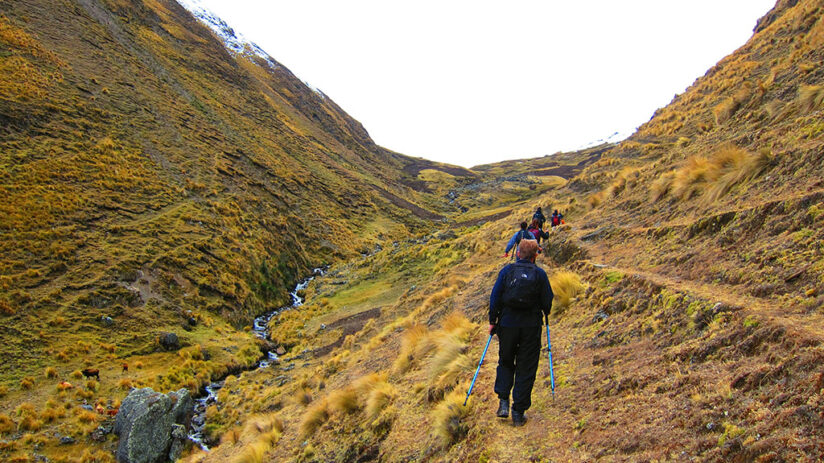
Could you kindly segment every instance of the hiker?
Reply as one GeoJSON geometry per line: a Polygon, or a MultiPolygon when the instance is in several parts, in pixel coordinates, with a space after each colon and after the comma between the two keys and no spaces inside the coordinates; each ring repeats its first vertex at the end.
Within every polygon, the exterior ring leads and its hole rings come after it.
{"type": "Polygon", "coordinates": [[[564,223],[563,218],[563,214],[560,214],[556,208],[553,213],[550,219],[550,223],[552,228],[554,228],[564,223]]]}
{"type": "Polygon", "coordinates": [[[540,244],[542,239],[549,239],[549,233],[542,230],[542,226],[538,219],[533,219],[531,224],[527,229],[533,236],[539,244],[539,254],[542,250],[540,244]]]}
{"type": "Polygon", "coordinates": [[[520,225],[520,230],[515,233],[509,241],[505,249],[505,253],[504,257],[509,257],[509,251],[514,247],[516,247],[515,256],[519,255],[518,254],[518,250],[520,242],[525,239],[530,240],[534,240],[535,238],[532,234],[527,231],[527,223],[523,221],[520,225]]]}
{"type": "Polygon", "coordinates": [[[544,225],[546,221],[546,218],[542,212],[542,208],[538,206],[536,211],[533,215],[533,220],[538,219],[539,221],[539,228],[543,228],[544,225]]]}
{"type": "Polygon", "coordinates": [[[531,406],[531,393],[536,376],[541,348],[542,314],[549,315],[551,308],[553,293],[546,272],[535,264],[538,246],[535,240],[523,240],[520,246],[520,257],[516,263],[506,265],[499,273],[490,297],[489,320],[489,335],[497,334],[499,341],[499,359],[494,389],[500,401],[496,415],[501,418],[507,418],[510,410],[510,390],[512,393],[512,421],[514,426],[520,426],[526,423],[525,411],[531,406]]]}

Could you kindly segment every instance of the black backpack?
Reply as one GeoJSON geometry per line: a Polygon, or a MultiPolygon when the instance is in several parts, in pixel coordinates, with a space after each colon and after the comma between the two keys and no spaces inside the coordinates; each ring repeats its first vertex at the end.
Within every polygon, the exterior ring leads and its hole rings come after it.
{"type": "Polygon", "coordinates": [[[516,311],[534,311],[538,310],[540,302],[540,286],[538,277],[539,273],[536,265],[529,263],[514,263],[504,282],[504,289],[501,301],[505,307],[508,307],[516,311]]]}

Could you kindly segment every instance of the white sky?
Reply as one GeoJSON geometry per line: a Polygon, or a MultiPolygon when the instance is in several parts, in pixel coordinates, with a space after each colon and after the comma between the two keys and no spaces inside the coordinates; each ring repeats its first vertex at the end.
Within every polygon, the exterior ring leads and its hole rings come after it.
{"type": "Polygon", "coordinates": [[[301,78],[320,89],[362,124],[378,144],[402,153],[465,166],[571,150],[619,132],[627,135],[715,64],[747,41],[757,20],[775,4],[775,0],[653,0],[436,1],[338,0],[200,0],[200,4],[217,14],[301,78]]]}

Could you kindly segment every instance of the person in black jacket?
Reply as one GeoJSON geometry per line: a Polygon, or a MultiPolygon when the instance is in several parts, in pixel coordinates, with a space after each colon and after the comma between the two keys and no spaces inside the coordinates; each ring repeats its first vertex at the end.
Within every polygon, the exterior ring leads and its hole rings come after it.
{"type": "Polygon", "coordinates": [[[535,264],[538,246],[535,240],[523,240],[520,245],[520,255],[517,262],[506,266],[500,271],[490,297],[489,320],[489,334],[497,334],[499,341],[499,359],[494,389],[500,400],[497,417],[508,418],[510,390],[512,394],[512,421],[515,426],[520,426],[526,423],[525,411],[531,406],[531,393],[536,376],[540,355],[543,314],[549,315],[551,308],[553,293],[546,272],[535,264]]]}
{"type": "Polygon", "coordinates": [[[543,228],[545,221],[546,223],[546,218],[542,212],[542,208],[538,206],[536,211],[533,215],[533,219],[538,219],[540,223],[540,228],[543,228]]]}

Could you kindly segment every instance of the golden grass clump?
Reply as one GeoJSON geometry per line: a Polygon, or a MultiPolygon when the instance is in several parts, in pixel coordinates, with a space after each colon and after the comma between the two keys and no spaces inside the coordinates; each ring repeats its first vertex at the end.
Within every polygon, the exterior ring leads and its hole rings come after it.
{"type": "Polygon", "coordinates": [[[432,333],[431,337],[434,345],[434,353],[427,362],[429,380],[426,392],[425,399],[429,401],[440,400],[444,393],[452,389],[466,372],[472,370],[472,361],[466,354],[473,324],[461,314],[456,312],[448,316],[442,323],[442,329],[432,333]]]}
{"type": "Polygon", "coordinates": [[[400,374],[406,372],[411,366],[414,360],[418,357],[420,353],[418,348],[427,342],[429,334],[428,328],[422,324],[416,324],[409,327],[404,331],[401,342],[401,347],[400,352],[393,364],[393,372],[400,374]]]}
{"type": "Polygon", "coordinates": [[[824,85],[815,85],[813,86],[802,86],[799,90],[798,102],[799,106],[803,111],[810,112],[824,107],[824,85]]]}
{"type": "Polygon", "coordinates": [[[562,313],[570,304],[573,299],[585,289],[580,277],[576,273],[568,271],[560,271],[555,273],[549,278],[551,287],[554,295],[553,302],[553,311],[556,313],[562,313]]]}
{"type": "Polygon", "coordinates": [[[671,194],[676,198],[683,200],[688,200],[701,194],[705,195],[704,201],[710,203],[725,195],[736,185],[749,180],[761,174],[770,165],[771,157],[768,152],[751,153],[743,149],[733,146],[727,146],[718,150],[709,158],[698,156],[688,159],[685,165],[655,182],[651,187],[650,194],[651,199],[655,200],[671,194]]]}
{"type": "Polygon", "coordinates": [[[8,388],[4,385],[0,385],[0,398],[5,397],[8,393],[8,388]]]}
{"type": "Polygon", "coordinates": [[[243,451],[231,460],[234,463],[260,463],[262,462],[267,451],[271,449],[271,444],[264,441],[256,441],[244,447],[243,451]]]}
{"type": "Polygon", "coordinates": [[[143,362],[141,361],[137,361],[133,363],[134,367],[138,369],[142,369],[144,366],[143,362]]]}
{"type": "Polygon", "coordinates": [[[47,367],[45,370],[44,374],[46,378],[50,379],[57,378],[58,374],[56,369],[53,367],[47,367]]]}
{"type": "Polygon", "coordinates": [[[328,400],[327,398],[330,411],[344,413],[353,413],[360,408],[359,399],[356,388],[348,387],[343,389],[335,391],[329,395],[328,400]]]}
{"type": "Polygon", "coordinates": [[[241,436],[241,430],[236,427],[228,430],[221,435],[220,440],[220,445],[234,445],[240,440],[241,436]]]}
{"type": "Polygon", "coordinates": [[[8,302],[4,300],[0,300],[0,314],[7,315],[13,315],[17,312],[16,311],[8,302]]]}
{"type": "Polygon", "coordinates": [[[443,445],[448,446],[464,437],[468,431],[468,426],[464,421],[468,414],[468,408],[463,406],[463,394],[457,390],[447,396],[443,401],[438,404],[432,414],[433,432],[443,445]]]}
{"type": "Polygon", "coordinates": [[[133,383],[131,379],[129,378],[123,378],[118,381],[118,388],[122,389],[123,390],[129,390],[133,387],[133,383]]]}
{"type": "Polygon", "coordinates": [[[27,390],[31,389],[34,385],[34,379],[30,377],[25,377],[21,379],[20,384],[21,389],[27,390]]]}
{"type": "Polygon", "coordinates": [[[393,385],[388,383],[385,381],[381,381],[375,385],[369,393],[366,399],[365,413],[370,422],[376,420],[381,413],[394,399],[397,395],[397,390],[393,385]]]}
{"type": "Polygon", "coordinates": [[[281,420],[274,415],[257,415],[252,417],[246,422],[244,430],[245,433],[258,435],[268,433],[274,430],[279,433],[283,431],[283,424],[281,420]]]}
{"type": "Polygon", "coordinates": [[[74,370],[71,374],[70,376],[74,379],[81,379],[82,377],[83,376],[81,371],[79,370],[74,370]]]}
{"type": "Polygon", "coordinates": [[[5,414],[0,414],[0,435],[9,434],[15,431],[17,427],[16,423],[14,422],[12,418],[5,414]]]}
{"type": "Polygon", "coordinates": [[[666,196],[670,192],[675,176],[675,171],[671,171],[661,175],[660,177],[653,181],[650,187],[650,197],[652,201],[657,201],[666,196]]]}
{"type": "Polygon", "coordinates": [[[303,438],[308,437],[315,433],[315,431],[327,421],[329,417],[328,403],[324,400],[323,401],[317,402],[305,412],[300,424],[300,433],[303,438]]]}
{"type": "Polygon", "coordinates": [[[300,405],[307,405],[313,401],[312,391],[308,388],[304,387],[298,389],[295,394],[294,398],[296,403],[300,405]]]}
{"type": "Polygon", "coordinates": [[[43,427],[43,422],[35,416],[28,414],[22,418],[18,424],[18,430],[25,431],[30,431],[34,432],[39,430],[43,427]]]}

